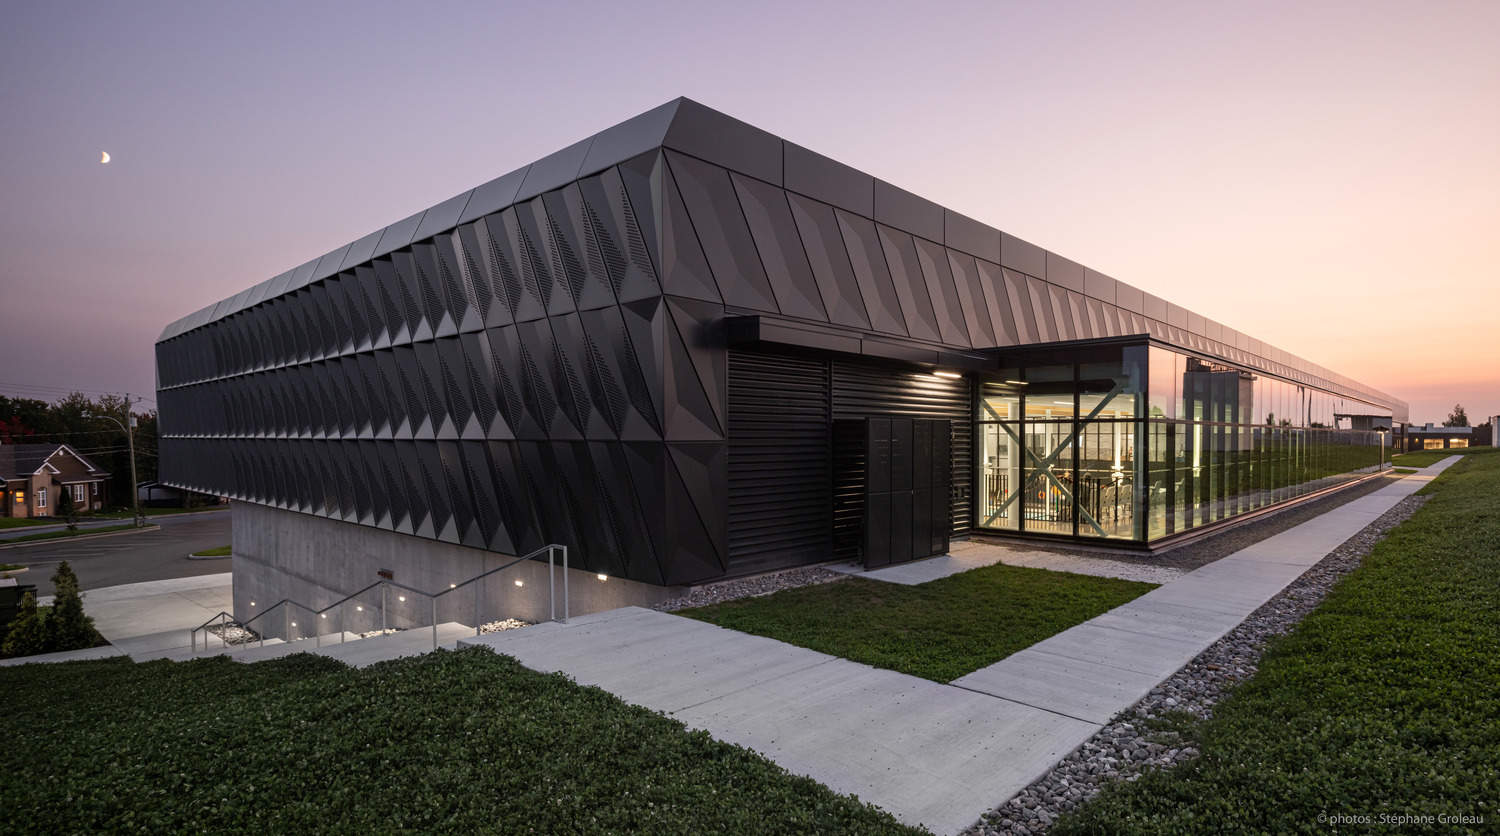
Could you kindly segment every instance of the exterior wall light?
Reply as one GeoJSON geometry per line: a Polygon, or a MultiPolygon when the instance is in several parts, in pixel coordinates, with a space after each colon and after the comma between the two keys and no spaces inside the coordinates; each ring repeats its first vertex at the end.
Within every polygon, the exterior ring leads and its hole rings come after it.
{"type": "Polygon", "coordinates": [[[363,609],[363,607],[362,606],[358,606],[356,607],[357,611],[362,611],[363,609]]]}
{"type": "Polygon", "coordinates": [[[515,585],[518,587],[524,586],[523,581],[519,579],[515,581],[515,585]]]}
{"type": "Polygon", "coordinates": [[[602,581],[606,581],[607,579],[607,575],[601,573],[597,575],[598,580],[602,581]]]}
{"type": "Polygon", "coordinates": [[[292,627],[296,627],[297,625],[297,623],[295,622],[291,622],[290,625],[292,627]]]}
{"type": "Polygon", "coordinates": [[[326,619],[326,613],[322,613],[324,614],[320,614],[320,617],[324,619],[326,619]]]}
{"type": "Polygon", "coordinates": [[[254,601],[251,601],[249,605],[253,607],[257,605],[256,604],[254,601]]]}
{"type": "Polygon", "coordinates": [[[398,596],[398,600],[402,602],[406,600],[404,595],[400,596],[398,596]]]}

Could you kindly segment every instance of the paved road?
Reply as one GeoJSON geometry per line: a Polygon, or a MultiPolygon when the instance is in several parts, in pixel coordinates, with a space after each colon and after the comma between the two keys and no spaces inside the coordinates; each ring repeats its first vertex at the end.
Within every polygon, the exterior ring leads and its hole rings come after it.
{"type": "Polygon", "coordinates": [[[139,582],[230,572],[230,558],[190,560],[186,557],[193,552],[230,544],[231,514],[225,511],[156,517],[151,520],[160,525],[160,529],[72,541],[43,541],[36,544],[0,550],[0,562],[16,564],[33,568],[15,576],[21,584],[36,584],[38,597],[54,594],[53,587],[49,579],[58,562],[69,561],[85,590],[139,582]]]}

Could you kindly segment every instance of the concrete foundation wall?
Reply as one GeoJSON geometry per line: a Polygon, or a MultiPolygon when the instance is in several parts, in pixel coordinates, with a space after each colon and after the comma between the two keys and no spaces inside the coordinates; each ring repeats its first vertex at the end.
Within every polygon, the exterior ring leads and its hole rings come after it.
{"type": "MultiPolygon", "coordinates": [[[[393,586],[373,589],[320,618],[296,606],[262,615],[284,598],[318,610],[381,579],[378,573],[387,569],[395,582],[433,595],[516,559],[509,556],[242,501],[233,505],[233,591],[235,615],[243,622],[260,615],[251,627],[266,637],[279,638],[337,634],[341,630],[355,633],[381,629],[383,609],[386,627],[403,628],[431,626],[433,615],[430,600],[393,586]]],[[[512,618],[539,623],[553,617],[545,555],[438,598],[436,621],[475,625],[476,602],[483,623],[512,618]]],[[[662,587],[570,569],[566,572],[570,613],[574,616],[632,605],[649,606],[683,593],[681,587],[662,587]]],[[[562,618],[564,577],[559,551],[555,573],[556,616],[562,618]]]]}

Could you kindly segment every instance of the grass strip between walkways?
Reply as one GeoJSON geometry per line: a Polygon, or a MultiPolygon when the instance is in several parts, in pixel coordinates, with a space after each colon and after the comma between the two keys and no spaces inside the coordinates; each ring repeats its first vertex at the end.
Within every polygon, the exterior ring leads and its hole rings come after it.
{"type": "Polygon", "coordinates": [[[533,672],[482,647],[381,663],[362,670],[307,653],[248,665],[220,657],[181,663],[162,661],[139,664],[120,659],[0,668],[0,713],[16,732],[0,751],[0,800],[15,832],[421,833],[574,834],[594,833],[789,834],[821,833],[916,834],[884,813],[784,770],[749,750],[722,743],[657,713],[627,705],[599,688],[577,686],[563,676],[533,672]]]}
{"type": "Polygon", "coordinates": [[[223,557],[232,555],[232,546],[227,545],[203,550],[193,553],[192,556],[197,557],[223,557]]]}
{"type": "Polygon", "coordinates": [[[1424,468],[1436,464],[1453,455],[1462,455],[1467,448],[1457,448],[1453,450],[1422,450],[1396,455],[1391,458],[1392,466],[1406,468],[1424,468]]]}
{"type": "Polygon", "coordinates": [[[945,683],[979,669],[1155,589],[1155,584],[996,564],[914,586],[909,586],[857,577],[676,612],[682,615],[877,667],[945,683]]]}
{"type": "Polygon", "coordinates": [[[1445,833],[1494,832],[1500,821],[1500,623],[1500,450],[1478,447],[1423,490],[1432,497],[1411,519],[1396,529],[1291,634],[1272,645],[1256,674],[1220,704],[1211,722],[1178,726],[1203,755],[1170,771],[1147,773],[1134,783],[1113,785],[1055,826],[1051,834],[1133,834],[1394,832],[1406,829],[1445,833]]]}

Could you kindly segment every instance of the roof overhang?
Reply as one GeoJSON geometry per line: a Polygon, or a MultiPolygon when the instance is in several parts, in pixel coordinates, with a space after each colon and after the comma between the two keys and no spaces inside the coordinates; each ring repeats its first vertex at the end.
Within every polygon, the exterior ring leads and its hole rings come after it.
{"type": "Polygon", "coordinates": [[[726,317],[726,336],[729,347],[768,350],[790,350],[796,353],[850,357],[901,362],[918,366],[978,372],[992,372],[998,369],[996,359],[979,352],[959,352],[915,340],[866,333],[804,321],[759,314],[726,317]]]}

